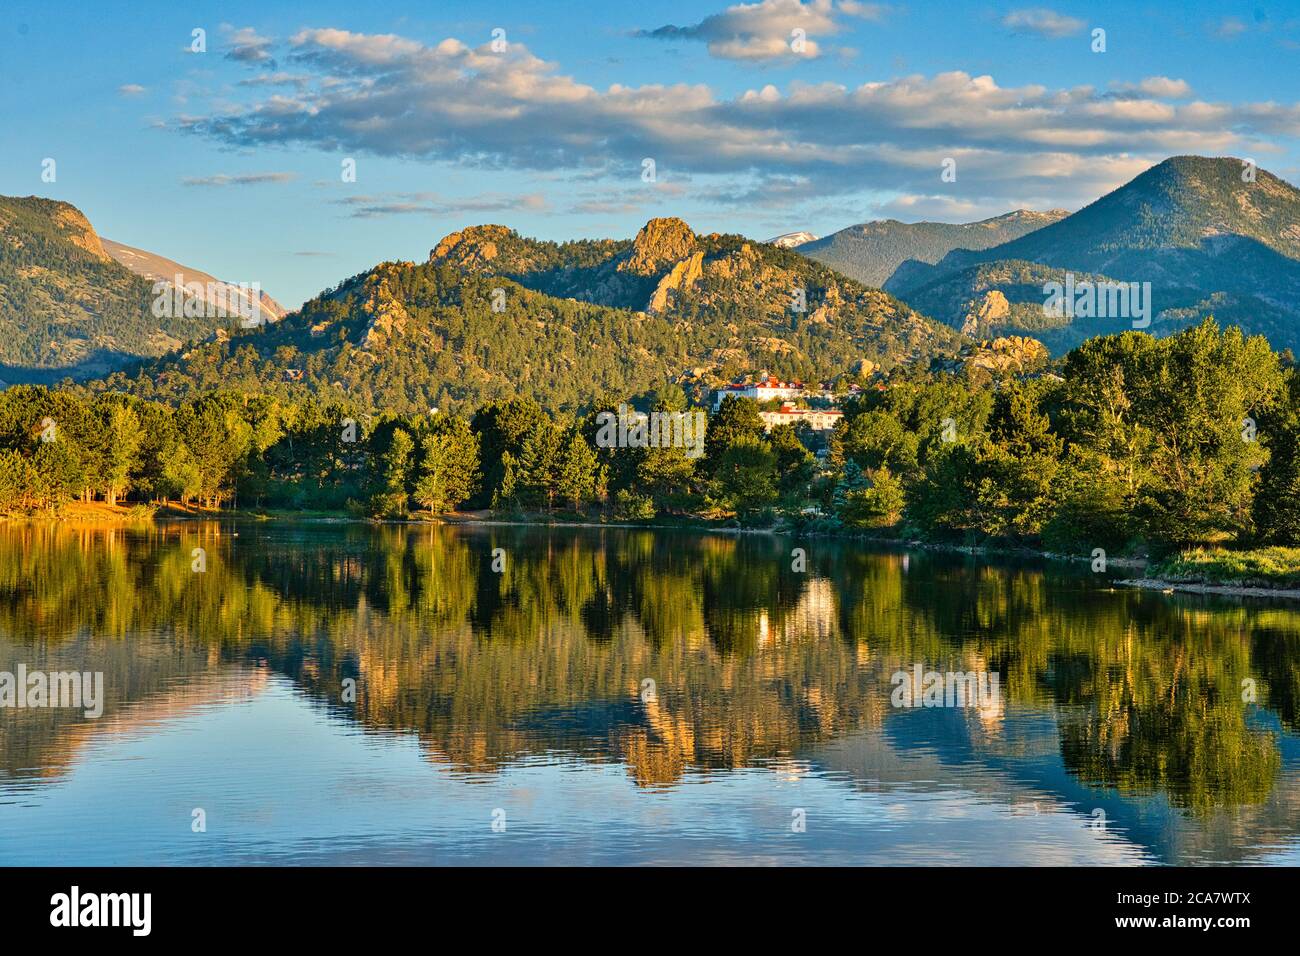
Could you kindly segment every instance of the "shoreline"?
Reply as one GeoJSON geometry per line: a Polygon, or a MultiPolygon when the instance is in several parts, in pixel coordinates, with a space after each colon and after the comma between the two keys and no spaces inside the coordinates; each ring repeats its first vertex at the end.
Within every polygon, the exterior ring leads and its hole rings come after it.
{"type": "MultiPolygon", "coordinates": [[[[280,521],[307,524],[346,524],[407,526],[434,525],[468,527],[519,527],[666,531],[732,535],[762,535],[856,541],[883,548],[1088,564],[1094,559],[1088,554],[1069,554],[1021,546],[973,545],[883,536],[869,532],[783,526],[747,527],[702,521],[682,523],[559,520],[541,516],[498,517],[486,510],[416,517],[375,519],[342,512],[234,509],[208,510],[171,504],[145,504],[109,506],[99,502],[86,505],[75,502],[62,512],[21,515],[0,515],[0,524],[62,524],[73,526],[123,527],[196,521],[280,521]]],[[[1108,567],[1145,568],[1148,559],[1118,556],[1107,558],[1108,567]]]]}
{"type": "Polygon", "coordinates": [[[1276,598],[1291,600],[1300,600],[1300,589],[1236,584],[1214,584],[1197,581],[1185,581],[1156,578],[1136,578],[1113,581],[1114,585],[1143,590],[1158,591],[1165,593],[1183,593],[1205,595],[1276,598]]]}
{"type": "MultiPolygon", "coordinates": [[[[855,541],[885,549],[957,554],[978,557],[1036,560],[1087,564],[1093,559],[1087,554],[1074,555],[1019,546],[973,545],[887,537],[864,532],[839,532],[824,528],[801,529],[787,526],[743,527],[703,522],[674,524],[579,520],[569,521],[540,516],[501,517],[485,511],[394,519],[374,519],[341,512],[232,510],[210,511],[173,505],[147,505],[113,506],[75,503],[59,514],[2,515],[0,524],[59,524],[108,528],[202,521],[274,521],[307,524],[418,525],[687,532],[715,535],[761,535],[826,539],[842,542],[855,541]]],[[[1165,578],[1144,576],[1109,580],[1110,585],[1140,590],[1217,596],[1267,598],[1300,601],[1300,588],[1165,578]]],[[[1142,570],[1151,564],[1146,558],[1118,556],[1106,559],[1109,567],[1142,570]]]]}

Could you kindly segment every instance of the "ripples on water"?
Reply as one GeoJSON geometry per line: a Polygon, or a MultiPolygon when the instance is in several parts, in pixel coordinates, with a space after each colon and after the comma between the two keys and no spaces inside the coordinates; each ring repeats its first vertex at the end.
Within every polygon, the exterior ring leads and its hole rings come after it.
{"type": "Polygon", "coordinates": [[[624,531],[209,523],[135,530],[29,526],[0,528],[0,669],[103,671],[108,704],[97,721],[76,711],[0,709],[0,864],[790,863],[919,864],[1295,863],[1300,860],[1299,613],[1281,604],[1128,592],[1075,569],[863,551],[860,546],[772,537],[624,531]],[[995,706],[895,708],[891,675],[919,663],[927,670],[996,673],[1001,691],[995,706]],[[791,571],[790,548],[808,549],[808,572],[791,571]],[[191,572],[191,548],[207,549],[207,571],[191,572]],[[506,572],[491,571],[492,549],[506,549],[506,572]],[[191,832],[194,809],[205,811],[207,832],[191,832]]]}

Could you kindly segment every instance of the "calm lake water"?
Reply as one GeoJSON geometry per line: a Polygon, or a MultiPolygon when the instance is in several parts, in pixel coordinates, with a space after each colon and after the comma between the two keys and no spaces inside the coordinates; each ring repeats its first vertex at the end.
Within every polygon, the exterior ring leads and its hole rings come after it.
{"type": "Polygon", "coordinates": [[[921,553],[882,553],[830,540],[631,531],[259,523],[185,524],[135,530],[0,526],[0,670],[103,672],[105,708],[97,720],[78,710],[0,708],[0,864],[433,864],[496,863],[1107,864],[1300,863],[1300,612],[1282,604],[1115,590],[1085,566],[1001,563],[921,553]],[[971,706],[895,707],[896,672],[929,671],[997,675],[997,692],[971,706]],[[793,571],[792,547],[807,549],[807,570],[793,571]],[[196,573],[194,548],[204,548],[207,569],[196,573]]]}

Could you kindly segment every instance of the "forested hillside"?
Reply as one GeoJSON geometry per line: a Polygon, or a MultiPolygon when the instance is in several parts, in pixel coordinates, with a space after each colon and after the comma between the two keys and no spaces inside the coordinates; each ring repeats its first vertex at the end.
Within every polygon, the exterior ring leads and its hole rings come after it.
{"type": "Polygon", "coordinates": [[[797,246],[799,252],[867,285],[887,289],[889,280],[900,267],[911,262],[933,264],[955,249],[980,250],[999,245],[1055,222],[1068,214],[1062,210],[1047,211],[1017,210],[997,217],[970,223],[950,223],[928,222],[905,223],[894,220],[873,221],[850,226],[823,238],[797,246]]]}
{"type": "Polygon", "coordinates": [[[0,377],[7,382],[47,381],[105,373],[139,358],[161,355],[230,322],[224,319],[177,316],[155,317],[150,282],[111,259],[85,215],[67,203],[33,197],[0,197],[0,377]]]}
{"type": "Polygon", "coordinates": [[[677,381],[702,397],[707,387],[763,368],[779,376],[814,381],[849,376],[956,352],[962,337],[878,290],[868,289],[794,253],[731,236],[696,237],[681,220],[654,220],[631,242],[544,243],[489,225],[444,238],[427,263],[385,263],[323,294],[280,323],[191,346],[185,352],[111,377],[93,386],[173,402],[220,387],[287,396],[311,395],[376,411],[466,410],[496,398],[531,397],[557,409],[576,410],[600,392],[637,394],[677,381]]]}

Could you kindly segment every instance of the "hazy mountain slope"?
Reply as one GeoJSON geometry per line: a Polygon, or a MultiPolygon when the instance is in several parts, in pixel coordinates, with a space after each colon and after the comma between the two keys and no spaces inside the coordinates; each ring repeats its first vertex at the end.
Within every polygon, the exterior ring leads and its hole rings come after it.
{"type": "Polygon", "coordinates": [[[177,317],[156,318],[152,312],[151,284],[110,258],[87,218],[71,204],[34,197],[0,197],[0,378],[9,383],[58,380],[66,376],[82,377],[101,374],[141,357],[162,355],[188,339],[207,334],[226,320],[177,317]]]}
{"type": "MultiPolygon", "coordinates": [[[[1045,314],[1043,284],[1061,279],[1060,271],[1041,264],[1019,260],[1001,259],[941,273],[929,283],[909,293],[910,303],[920,311],[942,318],[967,335],[980,340],[1008,336],[1031,336],[1042,342],[1055,354],[1061,354],[1078,344],[1080,328],[1069,317],[1045,314]]],[[[1130,318],[1100,319],[1088,319],[1087,335],[1115,334],[1133,328],[1130,318]]],[[[1074,273],[1076,281],[1106,281],[1106,276],[1080,271],[1074,273]]]]}
{"type": "Polygon", "coordinates": [[[526,239],[501,226],[474,227],[448,236],[436,245],[428,263],[385,263],[312,300],[278,324],[197,345],[183,353],[110,378],[105,384],[172,401],[201,389],[227,387],[287,392],[305,389],[381,411],[470,408],[492,398],[526,394],[556,408],[576,408],[604,393],[636,394],[674,379],[701,388],[736,374],[767,368],[777,375],[812,379],[953,353],[962,337],[878,290],[868,289],[792,252],[730,236],[696,237],[680,219],[652,220],[634,240],[558,244],[526,239]],[[791,310],[795,288],[803,292],[805,310],[791,310]]]}
{"type": "Polygon", "coordinates": [[[884,287],[897,268],[909,259],[934,264],[955,248],[982,249],[995,246],[1057,221],[1067,214],[1061,210],[1042,212],[1018,210],[1004,215],[973,223],[957,224],[930,222],[904,223],[894,220],[874,221],[851,226],[818,240],[798,245],[799,252],[869,286],[884,287]]]}
{"type": "Polygon", "coordinates": [[[1062,281],[1066,272],[1124,282],[1151,282],[1154,319],[1149,331],[1164,335],[1213,313],[1223,324],[1240,324],[1248,331],[1267,335],[1275,347],[1300,348],[1300,191],[1260,168],[1253,182],[1242,180],[1243,162],[1231,158],[1173,157],[1069,217],[1003,245],[980,251],[953,251],[932,267],[912,262],[889,283],[889,289],[919,309],[955,327],[977,334],[1025,332],[1037,336],[1045,322],[1055,328],[1050,343],[1058,353],[1096,334],[1130,326],[1124,322],[1082,318],[1055,322],[1042,314],[1043,282],[1062,281]],[[971,325],[971,313],[1001,311],[987,302],[993,292],[1024,306],[994,323],[971,325]]]}
{"type": "MultiPolygon", "coordinates": [[[[182,265],[165,257],[101,237],[102,247],[109,256],[136,274],[152,282],[165,281],[175,285],[178,275],[182,284],[196,283],[203,288],[205,293],[201,298],[207,301],[206,292],[209,287],[216,287],[217,295],[228,302],[232,293],[241,298],[245,297],[243,291],[228,281],[221,280],[203,271],[182,265]]],[[[288,311],[263,290],[260,296],[261,316],[267,321],[278,321],[288,311]]]]}
{"type": "Polygon", "coordinates": [[[1131,266],[1165,268],[1181,276],[1185,261],[1182,256],[1218,255],[1216,244],[1237,237],[1250,238],[1284,256],[1300,260],[1300,190],[1262,169],[1256,170],[1254,182],[1242,181],[1243,164],[1238,159],[1179,156],[1165,160],[1116,190],[1057,223],[1008,243],[981,258],[1020,258],[1068,268],[1084,268],[1115,275],[1131,266]]]}

